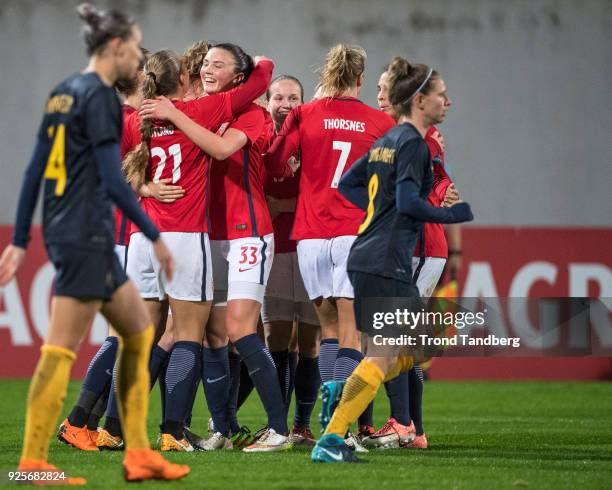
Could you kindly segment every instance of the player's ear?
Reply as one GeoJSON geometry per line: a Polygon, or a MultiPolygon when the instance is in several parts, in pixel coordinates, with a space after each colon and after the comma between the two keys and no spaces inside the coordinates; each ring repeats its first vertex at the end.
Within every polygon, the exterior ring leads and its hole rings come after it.
{"type": "Polygon", "coordinates": [[[106,47],[109,51],[108,52],[112,53],[114,56],[118,55],[123,43],[123,41],[118,37],[111,39],[108,43],[106,47]]]}
{"type": "Polygon", "coordinates": [[[357,83],[357,87],[362,87],[364,82],[364,73],[361,73],[357,78],[356,85],[357,83]]]}
{"type": "Polygon", "coordinates": [[[244,73],[238,73],[234,79],[234,84],[237,85],[243,82],[244,80],[244,73]]]}

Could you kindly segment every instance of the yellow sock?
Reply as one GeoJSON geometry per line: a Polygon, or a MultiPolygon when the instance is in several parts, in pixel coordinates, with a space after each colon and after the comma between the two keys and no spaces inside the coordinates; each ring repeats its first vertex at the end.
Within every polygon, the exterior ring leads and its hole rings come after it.
{"type": "Polygon", "coordinates": [[[126,338],[121,339],[118,358],[117,389],[118,406],[126,449],[146,449],[150,447],[146,429],[146,422],[147,418],[150,387],[149,362],[151,349],[155,331],[151,324],[146,329],[139,333],[126,338]]]}
{"type": "Polygon", "coordinates": [[[384,380],[386,382],[398,376],[400,373],[408,371],[414,367],[414,358],[411,356],[400,356],[397,362],[393,368],[388,372],[384,380]]]}
{"type": "Polygon", "coordinates": [[[344,388],[341,399],[326,429],[325,434],[336,434],[343,438],[351,425],[361,414],[375,397],[384,377],[384,373],[377,365],[370,361],[363,359],[352,374],[348,379],[344,388]]]}
{"type": "Polygon", "coordinates": [[[24,442],[21,459],[26,460],[47,461],[49,444],[52,434],[56,427],[57,420],[62,408],[66,394],[70,371],[76,357],[73,351],[59,346],[43,345],[41,349],[41,355],[30,384],[27,402],[25,431],[24,442]]]}

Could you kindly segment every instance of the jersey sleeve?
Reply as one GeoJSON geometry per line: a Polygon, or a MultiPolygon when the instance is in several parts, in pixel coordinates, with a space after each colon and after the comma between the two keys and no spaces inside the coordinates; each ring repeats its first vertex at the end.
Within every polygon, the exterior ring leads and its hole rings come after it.
{"type": "Polygon", "coordinates": [[[438,204],[442,203],[448,187],[452,182],[452,181],[444,169],[444,153],[438,142],[428,132],[425,138],[425,141],[429,149],[433,165],[434,180],[432,192],[437,203],[438,204]]]}
{"type": "Polygon", "coordinates": [[[251,145],[261,136],[264,129],[265,119],[263,111],[258,108],[253,108],[253,109],[243,113],[231,124],[230,129],[238,130],[244,133],[251,145]]]}
{"type": "Polygon", "coordinates": [[[120,146],[121,158],[124,158],[127,153],[140,143],[140,133],[139,129],[140,119],[134,115],[130,115],[124,119],[124,126],[120,146]]]}
{"type": "Polygon", "coordinates": [[[291,111],[285,120],[280,132],[273,142],[265,156],[265,162],[266,168],[271,177],[276,178],[281,178],[289,176],[290,170],[287,164],[288,159],[297,153],[300,147],[299,125],[300,107],[298,106],[291,111]]]}
{"type": "Polygon", "coordinates": [[[247,109],[252,102],[266,92],[271,80],[274,64],[269,60],[261,60],[255,67],[247,81],[232,90],[228,92],[231,100],[231,112],[236,115],[247,109]]]}
{"type": "Polygon", "coordinates": [[[423,180],[427,166],[431,164],[429,150],[427,146],[423,140],[419,138],[413,138],[407,141],[401,141],[396,151],[396,185],[406,180],[412,180],[420,186],[423,180]]]}
{"type": "Polygon", "coordinates": [[[85,124],[87,136],[93,147],[96,147],[106,143],[121,143],[122,119],[121,108],[115,92],[111,89],[107,87],[101,87],[92,94],[87,102],[85,113],[85,124]]]}

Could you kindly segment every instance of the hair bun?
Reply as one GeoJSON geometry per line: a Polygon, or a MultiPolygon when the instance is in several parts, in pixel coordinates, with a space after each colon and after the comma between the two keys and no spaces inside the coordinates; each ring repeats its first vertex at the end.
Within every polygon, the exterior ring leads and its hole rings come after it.
{"type": "Polygon", "coordinates": [[[99,12],[96,7],[91,4],[87,3],[81,3],[77,8],[78,13],[81,19],[86,23],[90,25],[94,26],[98,25],[101,17],[99,12]]]}

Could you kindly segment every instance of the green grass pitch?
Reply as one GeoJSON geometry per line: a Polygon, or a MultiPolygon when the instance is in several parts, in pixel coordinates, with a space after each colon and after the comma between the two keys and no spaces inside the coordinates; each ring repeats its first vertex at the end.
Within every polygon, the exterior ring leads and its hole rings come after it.
{"type": "MultiPolygon", "coordinates": [[[[184,481],[170,483],[156,482],[126,485],[122,480],[121,453],[83,453],[52,440],[49,460],[71,474],[88,478],[88,488],[112,489],[130,486],[134,488],[233,489],[342,489],[473,488],[499,489],[510,488],[612,488],[612,383],[526,382],[431,382],[426,383],[424,403],[425,425],[431,447],[426,450],[393,450],[368,453],[366,465],[331,464],[319,465],[309,462],[309,450],[297,449],[290,452],[252,455],[231,451],[209,453],[169,454],[170,460],[190,464],[193,471],[184,481]]],[[[0,481],[6,484],[8,471],[15,469],[21,448],[27,381],[2,380],[0,386],[0,481]]],[[[240,412],[240,421],[252,429],[258,429],[265,421],[258,397],[253,394],[240,412]]],[[[204,433],[208,416],[200,388],[192,426],[196,432],[204,433]]],[[[151,440],[155,440],[159,411],[159,398],[156,387],[152,396],[149,424],[151,440]]],[[[382,423],[389,407],[381,391],[376,406],[376,423],[382,423]]],[[[76,399],[79,383],[71,382],[64,413],[76,399]]],[[[316,419],[318,406],[313,415],[313,428],[319,428],[316,419]]]]}

